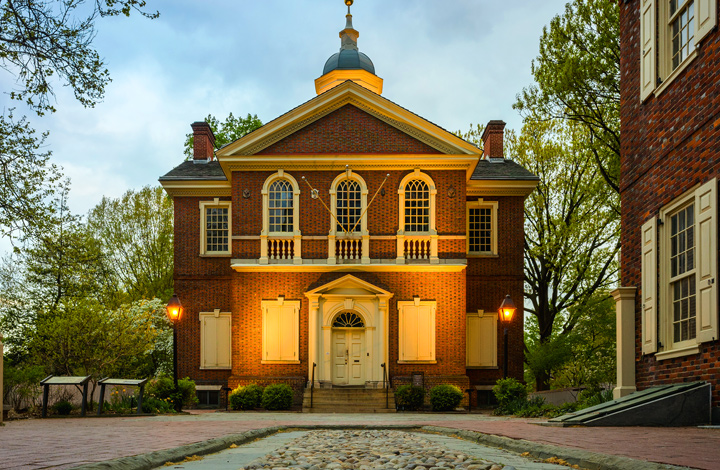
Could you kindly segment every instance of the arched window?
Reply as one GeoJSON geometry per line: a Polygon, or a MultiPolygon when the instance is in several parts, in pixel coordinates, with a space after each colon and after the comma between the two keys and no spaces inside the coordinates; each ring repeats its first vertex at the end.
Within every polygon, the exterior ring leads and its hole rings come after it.
{"type": "Polygon", "coordinates": [[[336,215],[338,223],[336,230],[337,233],[348,233],[362,229],[359,222],[362,212],[362,194],[360,184],[354,180],[343,180],[338,184],[336,192],[336,215]]]}
{"type": "Polygon", "coordinates": [[[335,328],[363,328],[365,327],[363,319],[356,313],[351,311],[347,311],[339,314],[335,319],[332,326],[335,328]]]}
{"type": "Polygon", "coordinates": [[[268,229],[270,233],[292,233],[294,230],[294,192],[291,184],[288,180],[280,179],[273,182],[270,186],[268,193],[268,229]]]}
{"type": "Polygon", "coordinates": [[[406,184],[405,189],[405,202],[404,206],[405,218],[404,230],[407,232],[428,232],[430,229],[430,193],[428,185],[425,181],[418,179],[413,179],[406,184]]]}

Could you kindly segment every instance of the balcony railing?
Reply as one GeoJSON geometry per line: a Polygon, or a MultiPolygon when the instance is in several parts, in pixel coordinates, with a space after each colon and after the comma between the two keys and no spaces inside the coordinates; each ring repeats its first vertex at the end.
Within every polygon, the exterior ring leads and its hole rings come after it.
{"type": "Polygon", "coordinates": [[[261,235],[261,254],[259,264],[281,263],[285,263],[289,262],[297,264],[302,263],[301,254],[301,236],[299,235],[275,236],[267,236],[261,235]]]}
{"type": "Polygon", "coordinates": [[[349,239],[335,239],[335,252],[337,261],[342,262],[355,260],[360,261],[362,258],[362,239],[359,238],[349,239]]]}
{"type": "Polygon", "coordinates": [[[397,239],[397,263],[414,262],[423,262],[439,263],[437,244],[438,240],[438,235],[404,235],[398,234],[397,239]]]}

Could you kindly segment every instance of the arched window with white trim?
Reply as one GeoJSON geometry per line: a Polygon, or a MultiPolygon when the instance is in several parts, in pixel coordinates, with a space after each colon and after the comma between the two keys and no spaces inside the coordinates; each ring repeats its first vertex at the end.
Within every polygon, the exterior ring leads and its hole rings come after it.
{"type": "Polygon", "coordinates": [[[430,176],[417,169],[415,171],[405,176],[398,187],[399,203],[399,229],[397,235],[397,263],[414,262],[423,262],[438,263],[436,219],[436,188],[434,182],[430,176]]]}
{"type": "Polygon", "coordinates": [[[366,264],[370,263],[369,252],[369,234],[367,228],[367,197],[368,193],[367,184],[361,176],[349,169],[337,176],[331,185],[330,193],[331,199],[331,211],[330,230],[328,238],[328,264],[354,264],[361,263],[366,264]]]}
{"type": "Polygon", "coordinates": [[[280,263],[288,263],[301,264],[301,235],[298,218],[300,189],[298,183],[291,175],[280,170],[267,178],[262,188],[263,217],[263,226],[261,234],[261,250],[259,264],[280,263]]]}

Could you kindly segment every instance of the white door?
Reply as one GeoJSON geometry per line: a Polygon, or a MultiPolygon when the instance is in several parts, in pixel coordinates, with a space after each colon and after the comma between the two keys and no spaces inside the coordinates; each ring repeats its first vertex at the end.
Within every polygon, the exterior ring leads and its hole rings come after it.
{"type": "Polygon", "coordinates": [[[365,384],[364,369],[365,357],[367,354],[365,350],[364,339],[365,335],[364,329],[343,329],[341,330],[333,330],[333,384],[344,385],[361,385],[365,384]]]}

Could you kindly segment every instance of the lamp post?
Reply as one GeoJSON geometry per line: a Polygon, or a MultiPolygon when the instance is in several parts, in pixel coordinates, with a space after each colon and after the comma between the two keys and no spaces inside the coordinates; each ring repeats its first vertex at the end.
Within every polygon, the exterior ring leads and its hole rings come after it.
{"type": "Polygon", "coordinates": [[[508,327],[511,322],[516,309],[516,308],[509,294],[508,293],[499,308],[500,321],[504,324],[504,331],[503,335],[504,341],[504,359],[503,378],[507,378],[508,374],[508,327]]]}
{"type": "MultiPolygon", "coordinates": [[[[175,394],[177,394],[179,390],[178,386],[177,367],[177,324],[181,317],[183,310],[182,305],[176,294],[173,294],[166,307],[167,315],[173,326],[173,368],[174,390],[175,394]]],[[[176,400],[174,404],[177,411],[180,411],[182,403],[183,402],[176,400]]]]}

